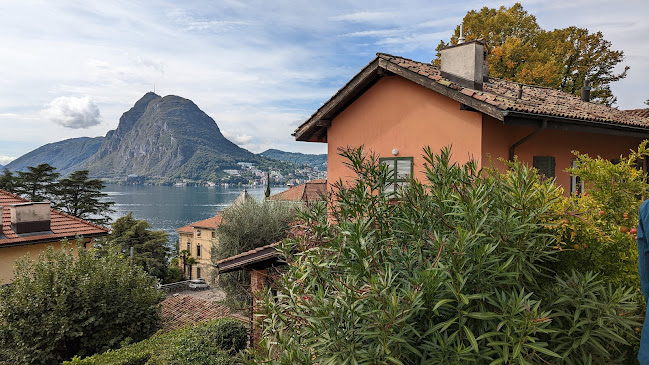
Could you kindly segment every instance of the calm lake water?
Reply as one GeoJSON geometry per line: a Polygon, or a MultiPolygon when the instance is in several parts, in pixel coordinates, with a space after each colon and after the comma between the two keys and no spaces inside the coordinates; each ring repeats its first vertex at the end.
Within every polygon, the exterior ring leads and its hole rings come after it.
{"type": "MultiPolygon", "coordinates": [[[[230,206],[243,190],[243,188],[203,187],[147,186],[138,186],[109,184],[103,191],[108,195],[107,200],[115,202],[113,208],[117,211],[111,216],[113,220],[132,212],[135,219],[147,220],[154,230],[162,230],[169,234],[170,245],[174,244],[178,237],[175,230],[192,222],[210,218],[226,207],[230,206]]],[[[260,201],[264,198],[265,187],[248,188],[248,193],[260,201]]],[[[287,187],[271,188],[271,195],[284,191],[287,187]]]]}

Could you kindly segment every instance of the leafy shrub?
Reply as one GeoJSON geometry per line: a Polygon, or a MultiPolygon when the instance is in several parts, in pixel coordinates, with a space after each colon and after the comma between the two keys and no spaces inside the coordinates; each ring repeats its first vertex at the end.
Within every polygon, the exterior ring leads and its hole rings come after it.
{"type": "Polygon", "coordinates": [[[83,359],[77,358],[63,364],[76,365],[131,365],[148,364],[152,365],[179,364],[191,364],[222,365],[233,364],[232,356],[246,347],[248,334],[246,326],[242,322],[232,319],[218,319],[216,320],[187,326],[168,333],[155,335],[149,339],[114,350],[83,359]]]}
{"type": "Polygon", "coordinates": [[[0,323],[4,323],[4,337],[10,363],[57,364],[76,355],[85,356],[117,347],[124,339],[142,340],[154,333],[159,327],[159,311],[157,305],[165,295],[156,289],[156,281],[137,266],[131,264],[116,251],[108,251],[100,258],[96,251],[78,248],[78,258],[69,246],[64,244],[60,252],[50,248],[39,256],[36,262],[27,257],[17,261],[14,282],[0,292],[0,323]]]}
{"type": "Polygon", "coordinates": [[[351,185],[337,184],[332,204],[325,210],[319,207],[303,214],[302,234],[284,242],[281,249],[288,263],[286,273],[276,280],[276,296],[267,292],[262,301],[263,335],[259,348],[246,353],[245,362],[320,364],[348,363],[397,364],[461,364],[614,363],[634,356],[623,351],[628,339],[637,337],[633,329],[638,323],[632,314],[636,307],[633,290],[620,287],[613,289],[588,272],[557,273],[552,266],[559,252],[553,223],[558,219],[554,206],[561,198],[561,190],[550,180],[541,181],[536,171],[518,162],[509,164],[507,172],[479,170],[475,162],[459,165],[452,162],[449,148],[438,154],[425,150],[427,183],[412,181],[390,195],[381,193],[391,173],[376,157],[355,149],[341,153],[358,177],[351,185]],[[578,348],[572,348],[574,338],[580,339],[578,348]]]}

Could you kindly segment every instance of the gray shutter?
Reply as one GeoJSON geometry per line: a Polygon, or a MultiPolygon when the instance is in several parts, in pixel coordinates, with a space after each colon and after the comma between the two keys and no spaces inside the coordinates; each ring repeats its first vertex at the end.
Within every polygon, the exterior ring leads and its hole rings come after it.
{"type": "Polygon", "coordinates": [[[552,156],[533,156],[533,167],[539,170],[539,172],[548,178],[555,178],[555,158],[552,156]]]}

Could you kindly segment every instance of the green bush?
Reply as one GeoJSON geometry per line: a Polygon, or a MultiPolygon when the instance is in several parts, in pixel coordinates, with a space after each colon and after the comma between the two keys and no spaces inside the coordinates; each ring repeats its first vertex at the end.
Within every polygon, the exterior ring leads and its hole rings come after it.
{"type": "Polygon", "coordinates": [[[233,364],[232,356],[246,347],[248,336],[247,328],[242,322],[232,319],[218,319],[216,320],[187,326],[172,332],[155,335],[149,339],[98,355],[83,359],[76,358],[63,364],[76,365],[137,365],[141,364],[160,365],[191,364],[222,365],[233,364]]]}
{"type": "Polygon", "coordinates": [[[317,207],[303,214],[302,234],[284,242],[280,249],[288,262],[286,273],[276,280],[275,294],[267,293],[262,304],[263,332],[260,348],[247,352],[245,362],[320,364],[354,363],[379,364],[466,364],[615,363],[633,359],[634,354],[624,352],[629,338],[638,337],[632,328],[640,324],[632,314],[637,306],[635,288],[611,287],[587,271],[559,273],[552,269],[558,252],[553,222],[557,220],[554,204],[561,198],[561,192],[551,180],[541,181],[536,171],[518,162],[509,164],[507,173],[479,169],[474,161],[461,165],[452,162],[449,148],[437,155],[426,149],[426,183],[412,181],[388,196],[382,190],[393,173],[375,157],[355,148],[342,153],[358,177],[352,184],[337,183],[332,203],[325,209],[317,207]]]}
{"type": "Polygon", "coordinates": [[[39,256],[38,262],[26,257],[17,261],[14,282],[0,291],[0,323],[4,323],[2,338],[7,351],[0,351],[8,354],[8,362],[36,364],[57,364],[76,355],[85,356],[117,347],[126,339],[139,341],[149,337],[159,328],[160,321],[158,303],[164,298],[164,294],[156,289],[156,279],[146,274],[138,265],[130,265],[127,259],[114,250],[107,251],[99,257],[97,251],[78,248],[78,257],[69,245],[64,244],[61,250],[56,251],[51,247],[39,256]]]}

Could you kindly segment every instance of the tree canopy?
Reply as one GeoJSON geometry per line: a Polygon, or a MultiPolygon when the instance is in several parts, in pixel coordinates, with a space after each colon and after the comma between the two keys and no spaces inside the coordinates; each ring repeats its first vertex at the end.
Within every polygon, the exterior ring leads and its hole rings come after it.
{"type": "MultiPolygon", "coordinates": [[[[239,201],[223,211],[222,223],[217,227],[217,240],[213,246],[211,258],[213,263],[225,258],[275,242],[285,238],[296,215],[295,206],[283,202],[264,200],[261,204],[251,198],[239,201]]],[[[248,273],[241,271],[219,275],[217,284],[223,289],[234,303],[239,304],[247,301],[247,296],[245,291],[250,279],[248,273]]]]}
{"type": "Polygon", "coordinates": [[[117,247],[126,256],[130,255],[130,250],[133,246],[133,263],[142,267],[149,274],[156,277],[162,281],[166,281],[168,274],[168,261],[170,253],[170,249],[168,246],[168,235],[163,231],[154,231],[150,230],[150,224],[144,220],[138,220],[133,217],[131,211],[126,215],[116,220],[111,226],[111,232],[102,245],[108,248],[117,247]]]}
{"type": "Polygon", "coordinates": [[[92,222],[98,224],[104,225],[109,223],[111,219],[109,214],[115,211],[111,207],[113,203],[102,199],[108,195],[100,191],[106,186],[100,179],[88,179],[88,170],[80,170],[72,173],[67,177],[60,180],[57,185],[55,192],[56,198],[56,202],[55,207],[69,214],[92,222]]]}
{"type": "MultiPolygon", "coordinates": [[[[541,28],[538,24],[535,16],[525,11],[519,2],[509,8],[502,6],[497,9],[485,7],[478,11],[470,10],[463,19],[465,37],[467,41],[483,38],[489,49],[488,63],[491,77],[501,78],[512,81],[556,88],[571,94],[578,95],[587,78],[592,88],[591,97],[594,102],[612,105],[617,101],[610,88],[611,83],[626,78],[629,67],[625,65],[620,73],[616,72],[616,68],[624,59],[624,52],[613,49],[610,41],[606,40],[601,32],[591,32],[587,29],[573,26],[548,31],[541,28]]],[[[436,50],[457,43],[459,36],[459,25],[449,43],[441,41],[436,50]]]]}
{"type": "Polygon", "coordinates": [[[39,202],[53,199],[56,193],[56,181],[60,174],[55,172],[56,168],[48,164],[40,164],[35,167],[31,166],[27,167],[27,171],[18,171],[13,184],[14,191],[18,194],[23,196],[30,201],[39,202]]]}
{"type": "Polygon", "coordinates": [[[69,245],[64,245],[62,249],[55,251],[51,246],[34,261],[28,257],[17,260],[14,281],[0,291],[0,363],[23,364],[58,364],[76,355],[85,356],[119,347],[123,341],[140,341],[152,335],[159,327],[159,309],[155,306],[164,298],[164,294],[156,289],[156,281],[138,266],[129,264],[128,259],[117,250],[109,250],[99,255],[95,249],[87,250],[77,247],[78,256],[69,245]]]}

